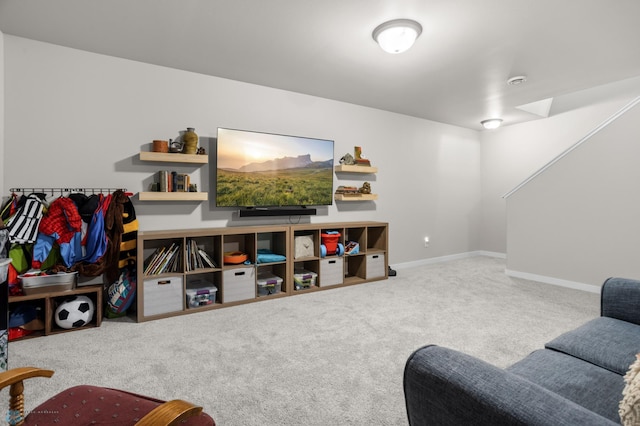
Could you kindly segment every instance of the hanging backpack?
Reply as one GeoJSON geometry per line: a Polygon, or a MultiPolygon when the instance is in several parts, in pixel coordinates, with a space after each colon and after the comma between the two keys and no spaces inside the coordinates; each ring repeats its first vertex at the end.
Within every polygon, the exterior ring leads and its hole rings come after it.
{"type": "Polygon", "coordinates": [[[136,275],[135,271],[125,267],[121,272],[119,279],[110,285],[107,291],[107,304],[105,313],[108,318],[115,318],[126,315],[126,312],[131,306],[136,294],[136,275]]]}

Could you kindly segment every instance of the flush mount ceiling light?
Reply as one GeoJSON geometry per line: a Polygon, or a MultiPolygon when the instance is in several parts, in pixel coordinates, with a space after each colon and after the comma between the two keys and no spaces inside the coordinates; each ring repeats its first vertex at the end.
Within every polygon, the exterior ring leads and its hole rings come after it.
{"type": "Polygon", "coordinates": [[[493,119],[489,119],[481,121],[482,126],[486,129],[493,129],[498,128],[501,124],[503,120],[498,118],[491,118],[493,119]]]}
{"type": "Polygon", "coordinates": [[[373,38],[380,46],[383,50],[389,53],[396,54],[401,53],[409,49],[413,44],[422,31],[421,25],[415,21],[407,19],[396,19],[381,24],[375,28],[372,34],[373,38]]]}
{"type": "Polygon", "coordinates": [[[507,84],[512,85],[518,85],[526,82],[527,81],[527,77],[523,75],[519,76],[516,76],[512,77],[507,80],[507,84]]]}

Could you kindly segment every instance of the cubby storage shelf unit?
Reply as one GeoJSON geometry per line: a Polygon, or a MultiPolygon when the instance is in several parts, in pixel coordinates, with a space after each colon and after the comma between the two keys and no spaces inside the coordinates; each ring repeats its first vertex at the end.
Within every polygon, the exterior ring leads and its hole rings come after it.
{"type": "Polygon", "coordinates": [[[138,233],[137,320],[139,322],[276,298],[384,279],[388,279],[388,224],[381,222],[346,222],[310,224],[236,227],[158,231],[142,231],[138,233]],[[334,236],[344,248],[350,242],[358,245],[357,253],[345,254],[327,250],[323,245],[323,234],[334,236]],[[225,254],[239,252],[248,255],[245,262],[234,264],[224,263],[225,254]]]}
{"type": "Polygon", "coordinates": [[[17,296],[9,296],[8,302],[10,311],[17,308],[21,304],[30,304],[41,310],[43,314],[44,329],[37,331],[19,339],[24,339],[66,332],[81,330],[94,327],[100,327],[103,315],[102,304],[102,300],[103,290],[101,285],[97,286],[82,286],[71,290],[54,292],[45,292],[36,294],[17,296]],[[73,295],[84,295],[90,298],[94,304],[94,314],[91,322],[81,327],[68,329],[61,328],[56,325],[54,318],[55,311],[59,303],[73,295]]]}

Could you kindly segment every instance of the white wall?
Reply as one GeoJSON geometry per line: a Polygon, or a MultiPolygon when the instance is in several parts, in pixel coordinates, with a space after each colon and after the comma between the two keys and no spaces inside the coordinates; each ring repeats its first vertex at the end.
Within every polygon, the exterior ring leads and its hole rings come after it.
{"type": "MultiPolygon", "coordinates": [[[[214,152],[217,126],[335,139],[337,159],[358,144],[380,170],[376,176],[367,176],[379,198],[375,203],[342,203],[320,209],[319,216],[301,219],[316,222],[375,220],[390,222],[390,263],[401,263],[479,250],[507,253],[506,203],[502,196],[551,159],[570,146],[640,92],[640,79],[592,89],[584,93],[601,92],[597,102],[584,102],[579,95],[562,97],[560,110],[551,117],[486,132],[480,132],[325,99],[75,50],[1,34],[0,57],[4,114],[0,114],[0,148],[3,152],[0,185],[4,196],[11,187],[50,186],[59,187],[126,187],[133,192],[144,191],[161,165],[139,162],[138,151],[149,149],[150,140],[174,138],[187,126],[195,127],[209,153],[214,152]],[[423,247],[424,236],[431,237],[430,248],[423,247]]],[[[134,201],[142,230],[212,227],[284,222],[288,219],[238,220],[230,209],[215,209],[213,191],[207,203],[166,203],[134,201]]],[[[202,167],[180,166],[171,167],[191,174],[202,190],[211,191],[210,182],[215,165],[215,156],[210,156],[210,164],[202,167]]],[[[361,184],[362,180],[336,180],[335,184],[361,184]]]]}
{"type": "Polygon", "coordinates": [[[482,158],[482,205],[480,238],[482,249],[502,253],[507,252],[506,202],[502,197],[536,171],[558,155],[581,139],[640,93],[640,78],[635,78],[590,89],[564,96],[554,101],[555,109],[560,111],[545,119],[540,119],[520,124],[508,126],[492,131],[481,132],[482,158]]]}
{"type": "MultiPolygon", "coordinates": [[[[195,128],[208,152],[215,151],[214,140],[218,126],[331,139],[336,140],[335,157],[339,158],[358,144],[380,171],[371,180],[373,191],[380,196],[375,203],[341,203],[322,210],[320,215],[306,220],[318,222],[377,220],[390,222],[390,263],[399,263],[481,249],[479,231],[480,205],[480,149],[478,132],[410,117],[310,96],[80,51],[12,36],[4,35],[5,85],[5,149],[2,161],[3,195],[12,187],[125,187],[134,192],[145,191],[155,172],[164,166],[139,162],[139,150],[148,150],[151,140],[174,138],[188,126],[195,128]],[[423,248],[424,235],[431,236],[431,247],[423,248]]],[[[210,156],[210,164],[202,167],[172,166],[176,170],[191,173],[201,190],[210,191],[210,201],[202,203],[167,203],[134,201],[142,230],[214,227],[265,223],[261,221],[233,219],[231,210],[215,209],[214,194],[210,183],[216,156],[210,156]]],[[[335,184],[362,184],[359,180],[336,180],[335,184]]]]}
{"type": "Polygon", "coordinates": [[[543,173],[509,196],[507,222],[508,270],[589,285],[598,286],[607,278],[613,276],[640,278],[638,242],[640,237],[640,193],[637,189],[640,178],[638,132],[640,128],[640,107],[636,106],[550,167],[543,173]]]}

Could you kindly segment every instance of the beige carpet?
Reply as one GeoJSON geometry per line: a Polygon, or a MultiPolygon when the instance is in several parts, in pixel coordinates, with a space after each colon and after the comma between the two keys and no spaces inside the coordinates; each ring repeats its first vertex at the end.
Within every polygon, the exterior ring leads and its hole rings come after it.
{"type": "MultiPolygon", "coordinates": [[[[559,334],[599,315],[599,295],[504,276],[505,260],[486,257],[474,257],[444,263],[398,270],[398,276],[389,280],[272,300],[139,324],[125,321],[104,321],[102,327],[9,343],[9,367],[32,365],[53,369],[57,372],[52,379],[36,379],[26,383],[26,409],[31,408],[66,387],[86,383],[124,389],[165,399],[182,398],[201,405],[221,425],[406,425],[402,381],[404,363],[412,351],[425,344],[436,344],[461,350],[501,367],[511,364],[559,334]]],[[[4,402],[8,398],[6,389],[2,396],[4,402]]]]}

